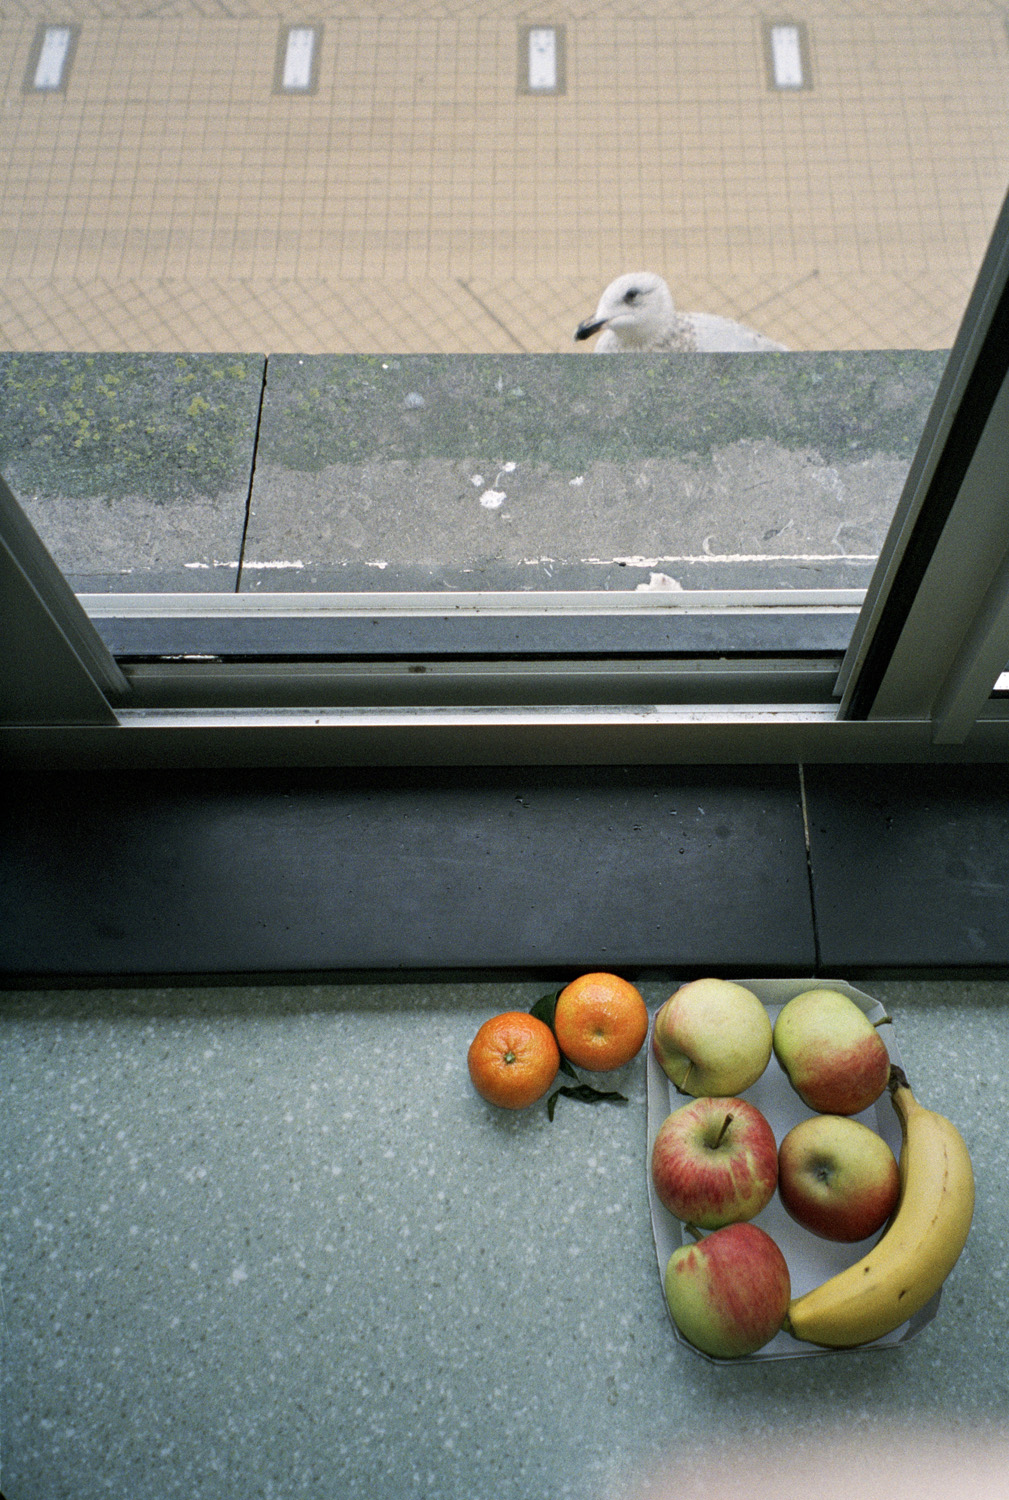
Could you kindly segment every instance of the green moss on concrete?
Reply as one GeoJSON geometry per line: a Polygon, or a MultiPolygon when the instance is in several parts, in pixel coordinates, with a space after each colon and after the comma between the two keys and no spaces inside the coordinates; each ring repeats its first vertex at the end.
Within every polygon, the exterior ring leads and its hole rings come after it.
{"type": "Polygon", "coordinates": [[[264,361],[257,355],[34,354],[0,354],[0,470],[16,493],[116,499],[131,494],[162,501],[198,496],[209,498],[247,488],[253,452],[264,361]]]}
{"type": "Polygon", "coordinates": [[[330,464],[382,459],[469,458],[480,461],[538,461],[557,468],[579,470],[598,458],[624,464],[645,458],[702,455],[743,440],[770,440],[789,450],[813,449],[826,464],[881,453],[909,459],[917,444],[946,359],[944,352],[888,351],[817,354],[593,357],[581,355],[507,356],[274,356],[270,358],[260,458],[300,472],[317,472],[330,464]]]}

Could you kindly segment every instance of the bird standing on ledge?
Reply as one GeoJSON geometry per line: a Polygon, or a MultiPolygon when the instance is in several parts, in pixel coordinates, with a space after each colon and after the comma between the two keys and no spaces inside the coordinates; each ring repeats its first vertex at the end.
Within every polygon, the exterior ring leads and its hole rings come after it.
{"type": "Polygon", "coordinates": [[[786,347],[728,318],[702,313],[681,313],[676,310],[667,283],[654,272],[636,272],[620,276],[604,290],[594,316],[582,322],[575,331],[574,340],[579,341],[600,333],[594,353],[635,352],[786,352],[786,347]]]}

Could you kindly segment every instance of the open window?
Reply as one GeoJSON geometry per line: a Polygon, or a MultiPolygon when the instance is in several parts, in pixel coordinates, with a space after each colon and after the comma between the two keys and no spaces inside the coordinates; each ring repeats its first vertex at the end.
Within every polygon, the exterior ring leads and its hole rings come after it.
{"type": "Polygon", "coordinates": [[[1009,210],[1004,206],[865,599],[791,591],[527,594],[446,592],[402,595],[96,596],[82,604],[60,574],[7,488],[3,489],[3,755],[7,764],[250,764],[1009,759],[1009,702],[1004,687],[1009,648],[1009,210]]]}

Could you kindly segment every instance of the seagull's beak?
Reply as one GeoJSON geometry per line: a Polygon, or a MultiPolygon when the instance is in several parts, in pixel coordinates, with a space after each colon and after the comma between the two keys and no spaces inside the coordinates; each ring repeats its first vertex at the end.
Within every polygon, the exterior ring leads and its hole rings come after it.
{"type": "Polygon", "coordinates": [[[590,337],[604,327],[609,320],[594,317],[584,321],[578,325],[574,335],[574,341],[580,341],[590,337]]]}

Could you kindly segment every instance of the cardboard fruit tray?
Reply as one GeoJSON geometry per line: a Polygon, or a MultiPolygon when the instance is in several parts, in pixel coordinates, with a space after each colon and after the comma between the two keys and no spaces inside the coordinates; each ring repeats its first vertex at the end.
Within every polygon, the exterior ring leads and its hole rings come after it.
{"type": "MultiPolygon", "coordinates": [[[[753,1221],[776,1241],[788,1262],[793,1297],[801,1295],[863,1257],[874,1242],[872,1238],[853,1244],[832,1243],[808,1232],[790,1218],[777,1195],[753,1221]]],[[[693,1239],[683,1224],[659,1202],[651,1176],[651,1155],[656,1134],[667,1116],[690,1099],[677,1091],[660,1066],[652,1049],[653,1015],[646,1045],[647,1109],[646,1175],[661,1291],[665,1304],[664,1273],[672,1251],[693,1239]]],[[[763,1076],[741,1095],[765,1115],[779,1144],[789,1129],[813,1113],[801,1102],[773,1054],[763,1076]]],[[[812,988],[830,988],[849,996],[875,1024],[887,1014],[876,1000],[842,980],[822,979],[738,980],[766,1006],[771,1022],[789,999],[812,988]]],[[[718,1364],[736,1365],[760,1360],[845,1354],[852,1351],[828,1349],[805,1343],[783,1331],[755,1354],[735,1359],[717,1359],[698,1351],[683,1337],[670,1316],[675,1338],[699,1357],[718,1364]]],[[[901,1128],[887,1090],[874,1105],[854,1117],[879,1133],[899,1156],[901,1128]]],[[[882,1338],[857,1349],[883,1349],[902,1344],[922,1330],[936,1315],[941,1293],[937,1293],[912,1319],[882,1338]]],[[[903,1067],[892,1020],[877,1027],[893,1063],[903,1067]]]]}

